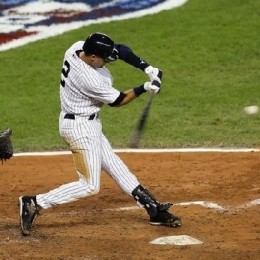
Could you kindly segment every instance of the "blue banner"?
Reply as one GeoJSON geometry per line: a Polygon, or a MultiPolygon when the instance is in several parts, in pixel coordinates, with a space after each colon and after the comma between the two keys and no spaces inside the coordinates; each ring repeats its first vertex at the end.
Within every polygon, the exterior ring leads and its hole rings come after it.
{"type": "Polygon", "coordinates": [[[71,0],[61,0],[57,1],[49,0],[0,0],[0,51],[6,50],[12,48],[34,41],[63,33],[67,31],[91,24],[140,17],[148,14],[152,14],[177,7],[185,3],[188,0],[148,0],[144,1],[140,0],[79,0],[75,1],[71,0]]]}

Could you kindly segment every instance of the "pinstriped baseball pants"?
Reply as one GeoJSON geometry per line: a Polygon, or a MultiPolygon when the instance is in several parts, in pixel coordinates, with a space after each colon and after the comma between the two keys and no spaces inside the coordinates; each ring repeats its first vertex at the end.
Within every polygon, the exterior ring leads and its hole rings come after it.
{"type": "Polygon", "coordinates": [[[36,196],[37,202],[42,208],[46,209],[56,205],[67,203],[86,197],[91,196],[98,193],[100,189],[100,179],[101,171],[104,170],[119,186],[124,192],[131,196],[132,191],[140,184],[136,177],[132,174],[122,160],[116,155],[107,139],[102,132],[102,126],[101,121],[97,118],[93,120],[89,120],[85,117],[76,117],[75,120],[64,119],[64,114],[61,113],[59,126],[60,130],[60,134],[68,146],[72,153],[75,167],[78,175],[78,180],[74,182],[68,183],[61,186],[44,194],[40,194],[36,196]]]}

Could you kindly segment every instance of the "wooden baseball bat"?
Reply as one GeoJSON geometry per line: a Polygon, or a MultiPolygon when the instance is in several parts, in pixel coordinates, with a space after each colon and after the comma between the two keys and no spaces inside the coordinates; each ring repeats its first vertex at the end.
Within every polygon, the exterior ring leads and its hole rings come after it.
{"type": "Polygon", "coordinates": [[[150,110],[153,98],[155,94],[151,92],[148,100],[145,106],[138,122],[133,135],[129,143],[129,147],[132,148],[137,148],[139,145],[141,136],[144,130],[147,120],[150,110]]]}

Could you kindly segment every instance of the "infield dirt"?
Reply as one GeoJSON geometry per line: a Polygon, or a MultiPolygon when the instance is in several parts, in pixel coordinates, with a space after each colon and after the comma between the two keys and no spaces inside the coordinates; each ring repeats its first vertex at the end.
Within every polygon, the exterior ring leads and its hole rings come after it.
{"type": "Polygon", "coordinates": [[[161,201],[171,201],[176,204],[186,202],[203,201],[216,203],[226,210],[218,210],[197,205],[176,205],[171,208],[171,212],[181,217],[184,225],[180,228],[172,228],[149,225],[147,213],[142,209],[134,208],[127,211],[123,208],[136,206],[134,200],[123,193],[119,188],[106,174],[102,174],[101,190],[98,195],[46,210],[42,210],[40,215],[36,220],[29,237],[23,237],[20,232],[19,223],[18,196],[44,193],[62,184],[76,180],[76,176],[71,155],[44,157],[14,157],[0,165],[1,189],[0,212],[0,259],[7,259],[157,259],[235,259],[260,259],[260,152],[246,153],[152,153],[138,154],[120,153],[119,155],[136,175],[142,184],[146,187],[161,201]],[[179,246],[171,245],[153,245],[148,243],[159,236],[188,235],[203,241],[202,245],[179,246]],[[252,201],[257,205],[250,205],[252,201]]]}

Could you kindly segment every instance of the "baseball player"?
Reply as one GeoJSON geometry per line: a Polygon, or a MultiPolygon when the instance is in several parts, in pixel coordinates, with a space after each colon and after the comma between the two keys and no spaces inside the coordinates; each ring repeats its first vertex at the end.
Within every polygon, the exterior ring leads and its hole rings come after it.
{"type": "Polygon", "coordinates": [[[98,115],[101,108],[104,104],[115,107],[126,105],[145,92],[152,92],[156,94],[160,91],[162,73],[159,69],[153,67],[139,57],[135,55],[131,49],[123,44],[117,44],[107,35],[98,32],[92,34],[84,41],[79,41],[73,44],[65,53],[61,75],[60,90],[61,110],[59,120],[59,128],[60,134],[68,146],[72,153],[77,174],[78,180],[61,186],[46,193],[32,196],[23,196],[19,197],[21,231],[23,235],[30,235],[30,230],[34,220],[41,209],[47,209],[57,205],[71,202],[86,197],[92,196],[98,193],[100,189],[100,177],[102,169],[115,181],[124,192],[134,198],[138,205],[145,208],[150,218],[150,224],[177,227],[181,225],[181,219],[168,211],[172,203],[161,203],[145,188],[141,184],[120,158],[114,153],[110,144],[102,131],[102,125],[98,115]],[[121,92],[114,87],[112,77],[105,64],[120,59],[144,71],[149,76],[150,81],[126,91],[121,92]]]}

